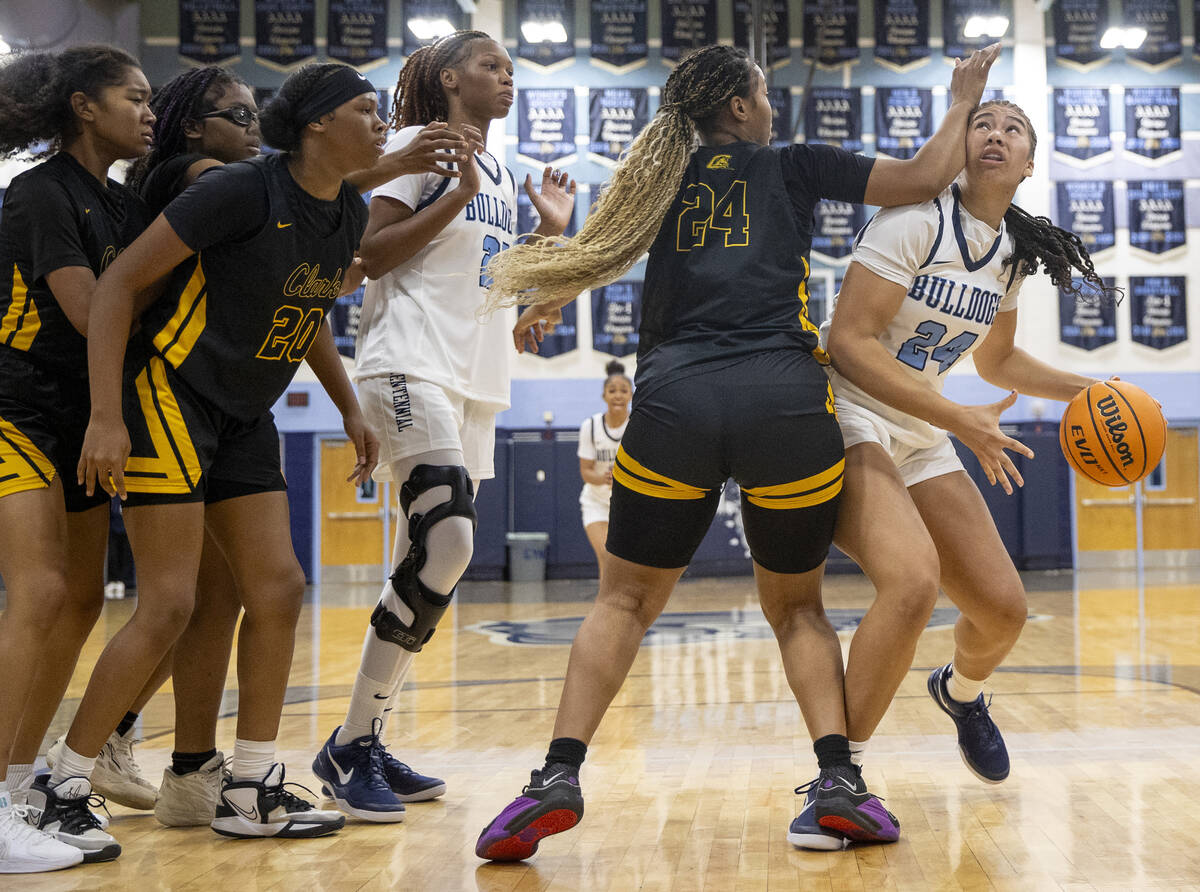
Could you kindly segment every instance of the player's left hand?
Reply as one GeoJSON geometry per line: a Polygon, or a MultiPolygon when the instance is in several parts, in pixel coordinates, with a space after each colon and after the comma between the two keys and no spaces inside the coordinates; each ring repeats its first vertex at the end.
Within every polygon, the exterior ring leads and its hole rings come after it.
{"type": "Polygon", "coordinates": [[[526,352],[538,353],[538,345],[546,335],[551,334],[563,319],[561,308],[547,309],[537,305],[531,305],[522,311],[513,330],[514,346],[519,354],[526,352]]]}
{"type": "Polygon", "coordinates": [[[531,175],[527,174],[523,188],[541,219],[536,231],[538,235],[556,236],[562,234],[570,223],[575,204],[576,183],[568,174],[546,165],[543,172],[540,189],[535,192],[531,175]]]}
{"type": "Polygon", "coordinates": [[[344,416],[343,423],[345,432],[354,445],[356,454],[356,463],[352,472],[346,480],[360,486],[371,478],[371,474],[378,462],[379,442],[366,424],[361,411],[356,410],[344,416]]]}

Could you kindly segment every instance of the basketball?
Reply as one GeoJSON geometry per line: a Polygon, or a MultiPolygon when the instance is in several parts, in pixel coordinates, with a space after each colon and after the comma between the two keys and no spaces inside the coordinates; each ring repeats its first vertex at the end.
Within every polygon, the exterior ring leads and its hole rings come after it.
{"type": "Polygon", "coordinates": [[[1075,396],[1066,407],[1060,427],[1060,445],[1065,456],[1076,471],[1091,480],[1104,486],[1119,487],[1142,480],[1160,461],[1165,447],[1167,423],[1161,409],[1152,397],[1139,387],[1125,381],[1111,380],[1093,384],[1075,396]]]}

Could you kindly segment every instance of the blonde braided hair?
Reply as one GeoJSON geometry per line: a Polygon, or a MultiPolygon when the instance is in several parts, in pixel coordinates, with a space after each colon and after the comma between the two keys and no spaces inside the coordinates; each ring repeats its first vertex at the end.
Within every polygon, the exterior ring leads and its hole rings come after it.
{"type": "Polygon", "coordinates": [[[572,238],[545,238],[519,244],[493,257],[486,271],[492,279],[482,313],[519,303],[534,303],[548,311],[571,302],[583,291],[612,282],[629,270],[651,245],[675,197],[695,145],[697,126],[706,131],[731,97],[750,95],[752,64],[744,51],[725,46],[708,46],[685,58],[667,80],[657,114],[640,132],[621,159],[611,181],[593,207],[582,229],[572,238]]]}

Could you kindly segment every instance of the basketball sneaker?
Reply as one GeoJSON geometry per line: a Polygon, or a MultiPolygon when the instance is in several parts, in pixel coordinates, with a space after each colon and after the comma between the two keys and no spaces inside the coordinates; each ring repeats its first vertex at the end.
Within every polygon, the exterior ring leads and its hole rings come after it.
{"type": "Polygon", "coordinates": [[[214,819],[223,775],[224,755],[219,751],[198,770],[181,775],[176,773],[170,766],[164,769],[163,779],[154,811],[156,819],[165,826],[198,826],[211,825],[214,819]]]}
{"type": "Polygon", "coordinates": [[[840,832],[822,827],[817,821],[815,791],[816,781],[795,789],[796,795],[806,795],[805,805],[795,819],[790,824],[787,836],[788,842],[799,848],[826,851],[837,851],[843,849],[847,842],[847,837],[840,832]]]}
{"type": "MultiPolygon", "coordinates": [[[[106,741],[97,757],[91,776],[92,788],[107,799],[136,810],[150,810],[155,808],[158,791],[154,785],[144,777],[133,753],[133,747],[138,741],[130,736],[121,735],[114,731],[106,741]]],[[[65,744],[65,737],[59,737],[46,753],[47,764],[52,769],[58,760],[65,744]]]]}
{"type": "Polygon", "coordinates": [[[989,714],[990,697],[986,704],[981,693],[973,702],[966,703],[955,700],[948,695],[947,680],[952,666],[948,664],[932,671],[928,679],[928,689],[931,696],[940,708],[954,720],[957,730],[960,754],[964,763],[975,776],[986,783],[1000,783],[1006,779],[1010,770],[1010,761],[1002,735],[989,714]]]}
{"type": "Polygon", "coordinates": [[[334,801],[339,809],[349,815],[373,822],[402,822],[405,817],[405,805],[392,790],[385,777],[382,758],[383,748],[376,733],[361,736],[341,746],[334,744],[339,729],[335,729],[312,764],[312,772],[323,782],[322,791],[334,801]]]}
{"type": "Polygon", "coordinates": [[[797,794],[808,794],[814,805],[813,810],[818,826],[838,832],[850,840],[860,842],[893,842],[898,840],[900,833],[898,820],[882,804],[879,798],[869,792],[857,766],[845,765],[821,769],[819,776],[808,784],[796,789],[797,794]]]}
{"type": "Polygon", "coordinates": [[[224,777],[211,828],[224,836],[243,838],[274,837],[287,838],[305,838],[321,836],[335,832],[344,826],[345,817],[335,811],[318,810],[310,803],[290,792],[286,786],[296,787],[312,794],[300,784],[284,784],[285,771],[282,763],[275,763],[262,781],[234,781],[230,774],[224,777]]]}
{"type": "Polygon", "coordinates": [[[581,821],[584,811],[584,803],[576,769],[564,764],[557,763],[531,772],[531,780],[520,796],[507,806],[483,831],[478,839],[475,851],[480,858],[497,861],[519,861],[530,857],[535,853],[541,838],[568,830],[581,821]]]}
{"type": "Polygon", "coordinates": [[[386,745],[379,743],[384,778],[392,791],[401,802],[420,802],[434,799],[445,793],[446,785],[442,779],[421,775],[406,764],[398,760],[387,751],[386,745]]]}
{"type": "Polygon", "coordinates": [[[26,818],[27,806],[11,802],[8,792],[0,791],[0,874],[31,873],[51,871],[73,866],[83,861],[84,853],[78,848],[57,840],[52,836],[29,825],[26,818]]]}
{"type": "Polygon", "coordinates": [[[105,806],[104,796],[93,793],[88,779],[80,776],[67,778],[55,785],[50,786],[50,775],[41,775],[35,781],[26,796],[25,817],[29,824],[63,842],[82,850],[84,863],[111,861],[120,856],[121,848],[114,838],[105,832],[90,808],[105,806]]]}

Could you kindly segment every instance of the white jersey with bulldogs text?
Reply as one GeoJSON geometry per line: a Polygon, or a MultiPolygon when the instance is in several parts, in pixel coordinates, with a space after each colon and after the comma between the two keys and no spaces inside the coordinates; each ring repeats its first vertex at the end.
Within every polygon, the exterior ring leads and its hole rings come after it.
{"type": "MultiPolygon", "coordinates": [[[[482,324],[475,315],[484,298],[482,270],[490,258],[513,243],[516,226],[515,179],[489,152],[476,155],[481,187],[474,199],[415,256],[366,286],[356,347],[355,380],[401,372],[432,382],[468,399],[508,407],[510,398],[511,313],[499,312],[482,324]]],[[[374,190],[372,195],[393,198],[418,212],[458,186],[458,180],[429,173],[402,176],[374,190]]],[[[387,153],[407,146],[422,128],[413,125],[398,132],[387,142],[387,153]]]]}
{"type": "MultiPolygon", "coordinates": [[[[977,346],[988,333],[997,313],[1015,309],[1022,278],[1002,265],[1014,247],[1003,222],[998,232],[963,209],[957,182],[931,201],[879,211],[857,236],[852,259],[874,273],[907,289],[906,300],[878,338],[902,372],[940,393],[948,370],[977,346]]],[[[878,401],[830,369],[836,402],[850,402],[881,417],[892,438],[914,447],[927,448],[936,445],[945,434],[926,422],[878,401]]],[[[827,345],[829,321],[821,327],[822,347],[827,345]]]]}
{"type": "MultiPolygon", "coordinates": [[[[580,427],[577,457],[594,461],[594,469],[602,473],[610,471],[615,463],[616,455],[624,432],[628,423],[628,419],[617,428],[609,428],[604,421],[604,411],[595,414],[584,421],[580,427]]],[[[611,485],[602,486],[584,482],[581,498],[593,498],[607,505],[610,501],[612,489],[611,485]]]]}

